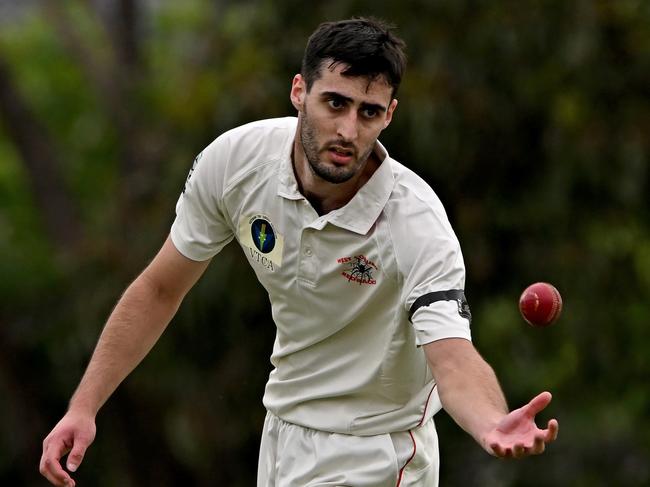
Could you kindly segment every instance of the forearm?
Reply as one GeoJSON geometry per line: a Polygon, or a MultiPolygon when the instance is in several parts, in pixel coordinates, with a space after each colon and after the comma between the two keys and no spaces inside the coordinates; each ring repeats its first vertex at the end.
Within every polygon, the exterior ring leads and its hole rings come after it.
{"type": "Polygon", "coordinates": [[[482,446],[487,447],[484,443],[485,434],[495,426],[508,412],[508,407],[503,393],[493,370],[478,353],[469,341],[461,339],[450,339],[455,341],[453,350],[442,343],[425,344],[425,349],[437,386],[442,405],[459,426],[475,438],[482,446]]]}
{"type": "Polygon", "coordinates": [[[128,287],[111,314],[101,334],[86,371],[70,402],[70,408],[94,416],[100,408],[123,380],[137,365],[151,349],[170,321],[180,305],[181,298],[171,298],[163,293],[143,274],[128,287]]]}

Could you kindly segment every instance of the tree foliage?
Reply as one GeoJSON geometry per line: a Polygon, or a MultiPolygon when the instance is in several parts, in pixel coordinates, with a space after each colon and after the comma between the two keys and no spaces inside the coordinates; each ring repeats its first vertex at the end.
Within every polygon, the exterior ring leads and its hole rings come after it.
{"type": "MultiPolygon", "coordinates": [[[[175,202],[195,155],[222,131],[252,120],[293,114],[287,95],[308,35],[321,21],[370,14],[395,22],[409,46],[409,65],[394,122],[381,138],[393,157],[418,171],[441,196],[464,249],[475,343],[496,370],[513,408],[546,388],[556,397],[542,420],[555,416],[560,420],[560,438],[543,456],[519,462],[498,462],[487,455],[442,412],[437,417],[442,453],[441,485],[520,486],[633,486],[650,484],[649,360],[650,322],[649,136],[650,6],[642,0],[492,2],[459,0],[385,2],[354,0],[304,3],[293,0],[111,2],[68,0],[0,3],[0,389],[0,479],[3,484],[43,485],[36,474],[41,441],[64,411],[112,305],[163,242],[173,218],[175,202]],[[552,281],[562,292],[566,307],[559,323],[544,331],[524,326],[515,304],[525,285],[538,280],[552,281]]],[[[274,334],[267,298],[238,250],[232,245],[221,253],[187,299],[164,337],[99,414],[97,439],[78,474],[82,485],[112,486],[177,485],[253,485],[263,409],[261,401],[274,334]]]]}

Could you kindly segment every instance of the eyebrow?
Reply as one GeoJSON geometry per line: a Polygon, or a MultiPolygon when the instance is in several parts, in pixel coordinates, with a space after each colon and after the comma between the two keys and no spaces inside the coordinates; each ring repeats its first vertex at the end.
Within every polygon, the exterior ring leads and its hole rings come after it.
{"type": "MultiPolygon", "coordinates": [[[[351,104],[354,100],[351,98],[334,91],[325,91],[320,94],[320,97],[324,99],[336,98],[351,104]]],[[[386,107],[380,104],[377,104],[365,102],[361,102],[360,107],[362,109],[370,109],[375,110],[379,112],[386,112],[386,107]]]]}

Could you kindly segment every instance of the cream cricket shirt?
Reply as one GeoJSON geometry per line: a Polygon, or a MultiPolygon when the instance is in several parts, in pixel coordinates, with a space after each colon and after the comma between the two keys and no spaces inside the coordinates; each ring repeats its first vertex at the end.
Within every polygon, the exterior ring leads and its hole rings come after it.
{"type": "Polygon", "coordinates": [[[439,300],[419,308],[409,320],[409,311],[417,298],[443,291],[464,289],[465,274],[461,250],[439,199],[423,180],[389,156],[379,143],[376,149],[384,162],[347,205],[320,217],[298,190],[290,158],[298,120],[293,117],[261,121],[242,126],[221,135],[198,156],[176,208],[177,215],[170,235],[179,252],[198,262],[215,256],[234,236],[269,295],[277,331],[271,361],[275,368],[270,375],[263,400],[267,409],[286,421],[318,430],[361,435],[371,435],[407,430],[420,424],[440,409],[440,404],[421,344],[448,337],[470,338],[469,321],[461,311],[460,300],[439,300]]]}

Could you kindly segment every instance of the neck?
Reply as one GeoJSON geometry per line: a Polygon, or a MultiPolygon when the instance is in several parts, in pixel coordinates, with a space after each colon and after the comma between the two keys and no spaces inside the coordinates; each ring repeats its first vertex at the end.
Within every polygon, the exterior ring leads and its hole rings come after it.
{"type": "Polygon", "coordinates": [[[294,142],[292,157],[294,172],[300,191],[310,203],[319,215],[323,215],[346,205],[369,179],[379,166],[380,162],[373,151],[358,172],[350,180],[336,184],[328,182],[314,173],[304,152],[298,131],[294,142]]]}

